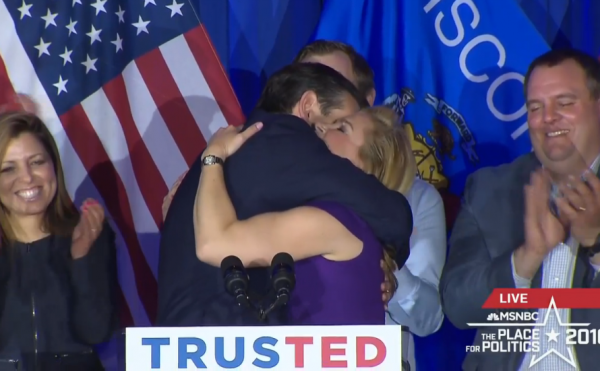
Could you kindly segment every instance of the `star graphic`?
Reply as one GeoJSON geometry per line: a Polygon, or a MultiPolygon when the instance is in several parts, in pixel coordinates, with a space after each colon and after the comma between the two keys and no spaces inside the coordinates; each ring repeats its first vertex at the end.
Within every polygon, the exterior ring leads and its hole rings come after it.
{"type": "Polygon", "coordinates": [[[123,44],[122,46],[123,40],[124,39],[121,39],[119,34],[117,32],[116,39],[113,41],[110,42],[114,45],[115,45],[116,49],[115,53],[116,52],[120,51],[118,50],[123,50],[123,44]]]}
{"type": "Polygon", "coordinates": [[[184,3],[179,4],[175,2],[177,1],[175,0],[173,0],[173,4],[165,6],[171,10],[171,18],[178,14],[183,16],[181,9],[184,5],[184,3]]]}
{"type": "Polygon", "coordinates": [[[44,20],[45,24],[45,29],[49,27],[50,25],[57,26],[55,20],[55,19],[58,15],[58,13],[52,14],[49,8],[47,11],[47,13],[45,16],[41,17],[44,20]]]}
{"type": "Polygon", "coordinates": [[[57,89],[57,95],[60,95],[61,92],[63,92],[67,93],[66,85],[68,81],[68,79],[63,81],[62,76],[59,76],[59,80],[57,83],[53,84],[57,89]]]}
{"type": "Polygon", "coordinates": [[[52,42],[44,42],[43,38],[40,38],[40,43],[37,45],[33,47],[38,50],[38,57],[41,57],[43,54],[50,55],[48,48],[50,47],[51,43],[52,42]]]}
{"type": "Polygon", "coordinates": [[[68,63],[72,63],[71,56],[71,55],[73,51],[67,49],[69,48],[65,47],[65,51],[64,53],[59,55],[63,60],[63,66],[64,66],[68,63]]]}
{"type": "Polygon", "coordinates": [[[101,42],[100,35],[101,31],[102,32],[101,28],[100,30],[96,30],[94,26],[92,24],[92,28],[90,32],[85,34],[90,37],[90,45],[93,45],[94,42],[97,41],[101,42]]]}
{"type": "Polygon", "coordinates": [[[91,4],[90,5],[95,8],[96,12],[96,14],[94,15],[98,16],[100,12],[105,12],[106,14],[106,11],[104,7],[107,1],[108,0],[96,0],[96,2],[91,4]]]}
{"type": "Polygon", "coordinates": [[[144,0],[144,7],[145,7],[150,4],[156,5],[155,0],[144,0]]]}
{"type": "Polygon", "coordinates": [[[118,17],[118,22],[121,23],[125,23],[124,16],[125,10],[122,10],[119,4],[119,10],[115,13],[118,17]]]}
{"type": "MultiPolygon", "coordinates": [[[[568,357],[563,354],[559,353],[555,348],[549,349],[538,358],[536,354],[532,354],[531,360],[529,365],[529,369],[541,361],[546,357],[552,354],[554,354],[570,365],[574,368],[577,368],[577,366],[571,349],[567,349],[567,353],[568,357]]],[[[577,326],[589,326],[589,323],[586,324],[582,323],[563,323],[557,307],[553,296],[551,299],[548,309],[544,318],[543,324],[545,325],[548,321],[549,317],[552,311],[556,317],[558,323],[560,327],[577,326]]],[[[558,334],[554,335],[554,328],[551,332],[546,334],[549,337],[549,341],[556,340],[557,342],[558,334]],[[552,338],[556,337],[556,339],[552,338]]]]}
{"type": "Polygon", "coordinates": [[[73,8],[76,4],[81,4],[82,6],[82,4],[81,0],[73,0],[72,3],[73,8]]]}
{"type": "Polygon", "coordinates": [[[81,64],[86,67],[86,74],[88,74],[91,70],[96,71],[97,71],[97,68],[95,66],[96,61],[98,60],[97,58],[93,59],[91,59],[89,55],[88,53],[86,61],[82,62],[81,64]]]}
{"type": "Polygon", "coordinates": [[[70,19],[70,22],[66,27],[69,31],[68,35],[70,36],[72,33],[77,34],[75,27],[77,23],[77,21],[72,21],[74,20],[70,19]]]}
{"type": "Polygon", "coordinates": [[[21,14],[20,13],[20,17],[21,21],[25,16],[27,16],[31,17],[30,10],[33,5],[34,4],[27,4],[26,5],[25,0],[23,0],[22,5],[21,7],[17,9],[21,14]]]}
{"type": "Polygon", "coordinates": [[[140,33],[144,32],[148,34],[149,34],[147,27],[149,25],[150,21],[144,21],[140,15],[137,22],[132,24],[137,30],[137,34],[135,35],[140,35],[140,33]]]}
{"type": "Polygon", "coordinates": [[[558,337],[560,334],[553,329],[549,332],[546,332],[545,335],[548,336],[549,342],[553,342],[552,341],[556,342],[558,341],[558,337]]]}

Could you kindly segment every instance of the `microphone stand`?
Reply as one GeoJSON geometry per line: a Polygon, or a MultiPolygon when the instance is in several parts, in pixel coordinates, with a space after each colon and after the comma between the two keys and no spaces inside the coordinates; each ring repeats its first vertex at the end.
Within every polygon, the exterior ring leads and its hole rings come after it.
{"type": "Polygon", "coordinates": [[[268,314],[277,308],[284,305],[288,302],[289,298],[289,294],[281,294],[283,295],[278,295],[277,299],[267,308],[265,309],[259,308],[259,319],[262,323],[263,322],[267,319],[268,314]]]}
{"type": "MultiPolygon", "coordinates": [[[[239,295],[236,299],[238,306],[247,308],[251,310],[255,315],[260,322],[264,321],[266,317],[265,312],[261,307],[254,304],[250,299],[248,294],[244,293],[243,295],[239,295]]],[[[268,309],[267,313],[273,309],[268,309]]],[[[270,306],[273,307],[273,305],[270,306]]]]}

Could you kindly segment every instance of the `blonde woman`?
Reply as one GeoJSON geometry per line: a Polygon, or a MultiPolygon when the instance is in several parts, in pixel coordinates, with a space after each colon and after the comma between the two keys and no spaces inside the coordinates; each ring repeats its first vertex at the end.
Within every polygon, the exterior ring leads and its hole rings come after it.
{"type": "MultiPolygon", "coordinates": [[[[447,241],[445,215],[442,199],[435,187],[415,176],[417,170],[409,139],[403,134],[402,139],[402,147],[404,151],[404,156],[411,159],[403,169],[402,177],[403,181],[398,191],[404,194],[410,204],[413,215],[413,221],[414,229],[410,239],[410,255],[405,265],[394,273],[398,287],[388,304],[388,312],[386,318],[386,324],[401,324],[407,331],[403,332],[404,359],[408,361],[410,368],[405,366],[405,370],[416,370],[416,364],[414,356],[414,343],[413,334],[422,337],[427,336],[437,331],[441,326],[444,318],[438,292],[440,277],[445,262],[447,241]]],[[[392,111],[382,111],[390,115],[380,119],[388,125],[398,125],[397,116],[392,111]]]]}
{"type": "MultiPolygon", "coordinates": [[[[282,251],[289,253],[296,261],[296,288],[289,305],[290,324],[314,325],[383,324],[385,320],[379,288],[385,274],[395,287],[393,255],[392,250],[380,245],[368,226],[350,210],[338,204],[323,202],[316,202],[283,212],[262,214],[243,221],[238,220],[224,182],[222,165],[211,165],[203,169],[196,198],[194,216],[197,256],[202,261],[217,267],[229,255],[237,255],[247,267],[268,266],[273,256],[282,251]],[[386,261],[383,272],[379,264],[382,258],[386,261]]],[[[332,153],[347,159],[366,172],[375,176],[390,189],[403,190],[412,179],[405,179],[404,169],[414,162],[411,151],[405,149],[406,141],[402,128],[390,124],[394,113],[384,106],[365,109],[336,123],[334,128],[318,131],[332,153]]],[[[241,133],[234,128],[222,129],[212,137],[203,155],[220,157],[224,162],[261,126],[254,126],[241,133]]]]}

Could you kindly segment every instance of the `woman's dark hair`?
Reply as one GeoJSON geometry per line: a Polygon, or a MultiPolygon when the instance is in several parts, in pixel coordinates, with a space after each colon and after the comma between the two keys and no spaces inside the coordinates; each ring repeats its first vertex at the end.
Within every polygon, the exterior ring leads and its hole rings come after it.
{"type": "MultiPolygon", "coordinates": [[[[67,191],[62,164],[56,143],[52,135],[44,123],[35,115],[24,112],[8,112],[0,114],[0,159],[4,158],[8,147],[11,141],[26,133],[34,136],[43,146],[52,161],[57,184],[56,192],[45,213],[41,227],[43,231],[52,235],[70,236],[79,220],[79,213],[72,201],[67,191]]],[[[9,221],[9,211],[4,205],[0,204],[0,227],[2,235],[2,246],[7,246],[10,242],[15,240],[15,233],[9,221]]]]}

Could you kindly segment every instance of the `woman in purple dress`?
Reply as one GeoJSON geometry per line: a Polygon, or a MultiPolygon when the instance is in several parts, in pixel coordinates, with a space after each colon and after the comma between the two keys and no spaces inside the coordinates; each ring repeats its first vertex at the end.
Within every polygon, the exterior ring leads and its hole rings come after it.
{"type": "MultiPolygon", "coordinates": [[[[381,300],[380,284],[384,281],[384,275],[395,284],[392,250],[381,245],[366,223],[345,206],[329,202],[315,202],[284,212],[263,214],[243,221],[238,220],[225,186],[222,165],[211,165],[203,168],[195,203],[194,216],[197,255],[200,260],[218,267],[224,258],[231,255],[238,256],[246,267],[269,266],[272,259],[277,253],[288,252],[296,262],[296,287],[289,303],[289,315],[291,324],[314,325],[361,325],[385,323],[385,312],[381,300]],[[380,265],[382,258],[385,262],[383,271],[380,265]]],[[[390,189],[401,191],[407,179],[401,179],[406,166],[415,166],[410,146],[403,129],[396,125],[397,118],[393,111],[385,107],[366,108],[354,115],[341,120],[326,130],[320,127],[317,131],[332,152],[351,161],[354,165],[375,176],[390,189]]],[[[257,124],[242,132],[232,127],[219,130],[211,139],[204,154],[218,157],[224,160],[231,155],[251,136],[261,128],[263,124],[257,124]]]]}

